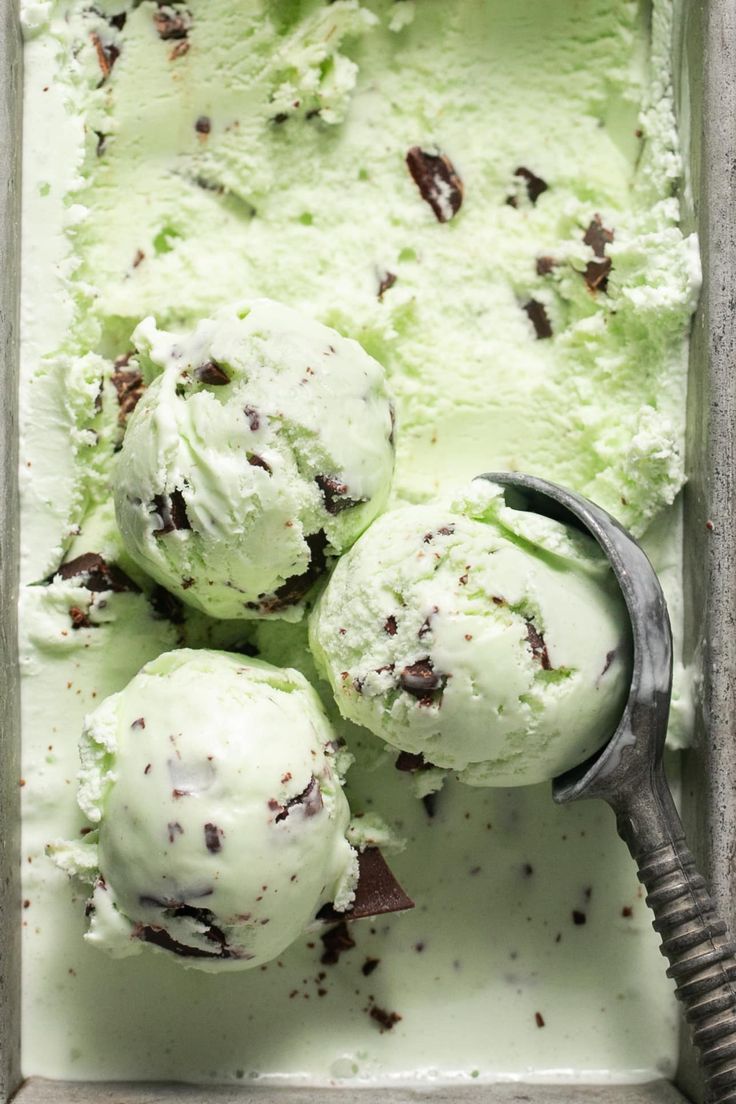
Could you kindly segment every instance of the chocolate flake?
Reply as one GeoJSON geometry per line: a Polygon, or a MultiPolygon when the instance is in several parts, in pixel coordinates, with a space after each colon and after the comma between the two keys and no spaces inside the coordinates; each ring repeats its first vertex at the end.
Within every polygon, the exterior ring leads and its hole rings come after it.
{"type": "Polygon", "coordinates": [[[246,608],[260,610],[265,613],[271,613],[299,602],[307,593],[325,569],[327,539],[323,530],[304,538],[310,549],[311,555],[309,566],[301,575],[291,577],[271,595],[259,595],[259,602],[246,602],[246,608]]]}
{"type": "Polygon", "coordinates": [[[381,302],[385,293],[386,292],[397,283],[397,276],[393,273],[386,271],[380,281],[378,291],[378,298],[381,302]]]}
{"type": "Polygon", "coordinates": [[[191,28],[191,14],[185,10],[177,10],[170,6],[165,6],[158,9],[153,16],[153,21],[157,32],[162,41],[186,39],[191,28]]]}
{"type": "Polygon", "coordinates": [[[402,1016],[394,1011],[390,1012],[375,1005],[370,1008],[370,1017],[379,1024],[381,1032],[392,1030],[396,1023],[402,1021],[402,1016]]]}
{"type": "Polygon", "coordinates": [[[185,619],[182,603],[173,595],[162,586],[157,584],[149,594],[149,601],[156,615],[161,618],[167,620],[176,625],[183,624],[185,619]]]}
{"type": "Polygon", "coordinates": [[[111,43],[103,43],[98,34],[92,34],[91,39],[96,51],[99,65],[103,75],[102,78],[103,83],[108,77],[117,59],[120,55],[120,51],[118,47],[111,43]]]}
{"type": "Polygon", "coordinates": [[[114,565],[109,565],[98,553],[85,553],[61,565],[55,575],[62,580],[78,579],[80,585],[91,592],[111,591],[117,593],[128,591],[138,593],[140,589],[122,570],[114,565]]]}
{"type": "Polygon", "coordinates": [[[247,406],[243,409],[245,414],[248,419],[251,431],[256,432],[260,427],[260,417],[257,411],[253,407],[247,406]]]}
{"type": "Polygon", "coordinates": [[[348,486],[336,477],[325,475],[317,475],[315,479],[324,499],[325,508],[330,515],[334,516],[347,509],[360,504],[366,499],[353,499],[348,496],[348,486]]]}
{"type": "Polygon", "coordinates": [[[282,822],[289,816],[290,810],[296,806],[302,807],[304,815],[308,818],[315,815],[323,808],[323,800],[318,781],[315,776],[312,776],[309,783],[301,793],[290,799],[282,806],[277,806],[280,810],[274,819],[276,823],[282,822]]]}
{"type": "Polygon", "coordinates": [[[249,454],[247,458],[249,465],[265,470],[270,476],[272,473],[272,468],[263,458],[256,454],[249,454]]]}
{"type": "Polygon", "coordinates": [[[214,824],[209,822],[204,825],[204,830],[205,844],[208,851],[212,853],[216,853],[222,851],[222,841],[223,831],[214,824]]]}
{"type": "Polygon", "coordinates": [[[546,644],[543,635],[539,633],[531,619],[527,619],[527,640],[530,646],[534,658],[540,662],[542,669],[547,670],[551,670],[552,668],[546,644]]]}
{"type": "Polygon", "coordinates": [[[395,636],[397,632],[397,621],[395,616],[392,614],[386,618],[384,625],[384,631],[390,636],[395,636]]]}
{"type": "Polygon", "coordinates": [[[174,489],[168,496],[161,494],[154,496],[152,504],[156,513],[162,518],[161,526],[153,530],[153,536],[162,537],[174,531],[192,529],[187,515],[186,504],[181,489],[174,489]]]}
{"type": "Polygon", "coordinates": [[[583,237],[583,242],[592,248],[596,257],[603,258],[605,255],[606,246],[614,241],[614,231],[605,228],[600,215],[596,213],[593,219],[587,228],[583,237]]]}
{"type": "Polygon", "coordinates": [[[535,299],[531,299],[523,305],[523,309],[532,323],[534,327],[537,339],[545,339],[553,337],[553,330],[544,304],[535,299]]]}
{"type": "Polygon", "coordinates": [[[320,936],[324,949],[320,959],[321,963],[327,965],[333,965],[337,963],[341,955],[355,946],[355,942],[350,934],[346,922],[343,920],[320,936]]]}
{"type": "MultiPolygon", "coordinates": [[[[520,166],[515,171],[513,175],[524,183],[530,202],[535,205],[540,195],[544,193],[549,187],[545,180],[534,173],[526,167],[520,166]]],[[[517,197],[512,195],[508,198],[507,203],[513,207],[518,207],[518,202],[517,197]]]]}
{"type": "Polygon", "coordinates": [[[362,974],[367,977],[371,975],[376,970],[380,963],[381,959],[368,957],[361,968],[362,974]]]}
{"type": "Polygon", "coordinates": [[[111,381],[116,390],[119,407],[118,423],[124,426],[127,418],[135,408],[145,389],[141,373],[136,369],[128,369],[124,367],[129,363],[130,354],[124,357],[118,358],[115,363],[115,368],[111,375],[111,381]]]}
{"type": "Polygon", "coordinates": [[[438,221],[442,223],[450,221],[457,213],[462,205],[464,188],[461,180],[449,158],[443,153],[432,154],[416,146],[410,149],[406,156],[406,163],[410,173],[422,197],[432,209],[438,221]]]}
{"type": "Polygon", "coordinates": [[[446,676],[435,672],[433,665],[428,656],[406,667],[400,672],[399,681],[402,689],[418,699],[421,704],[425,705],[434,703],[441,695],[447,680],[446,676]]]}
{"type": "Polygon", "coordinates": [[[195,369],[194,374],[196,379],[200,382],[210,386],[223,386],[230,383],[230,378],[220,365],[215,360],[209,360],[195,369]]]}
{"type": "Polygon", "coordinates": [[[608,279],[612,266],[612,262],[610,258],[604,258],[600,260],[592,260],[588,262],[583,274],[585,282],[590,290],[594,292],[607,290],[608,279]]]}

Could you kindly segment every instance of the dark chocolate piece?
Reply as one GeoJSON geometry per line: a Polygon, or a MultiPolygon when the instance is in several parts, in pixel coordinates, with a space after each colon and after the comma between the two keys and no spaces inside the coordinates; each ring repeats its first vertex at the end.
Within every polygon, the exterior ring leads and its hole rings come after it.
{"type": "Polygon", "coordinates": [[[553,337],[553,330],[544,304],[535,299],[531,299],[523,305],[523,309],[532,323],[534,327],[537,339],[545,339],[553,337]]]}
{"type": "Polygon", "coordinates": [[[378,298],[381,302],[385,293],[386,292],[397,283],[397,276],[387,270],[380,281],[378,291],[378,298]]]}
{"type": "Polygon", "coordinates": [[[90,628],[92,625],[86,612],[75,606],[69,608],[69,614],[72,624],[72,630],[78,630],[82,628],[90,628]]]}
{"type": "Polygon", "coordinates": [[[362,974],[367,977],[371,975],[376,970],[380,963],[380,959],[368,957],[361,968],[362,974]]]}
{"type": "Polygon", "coordinates": [[[384,624],[384,631],[390,636],[396,635],[397,631],[397,621],[395,615],[388,615],[384,624]]]}
{"type": "Polygon", "coordinates": [[[545,1025],[545,1021],[543,1016],[538,1010],[535,1014],[535,1021],[538,1028],[543,1028],[545,1025]]]}
{"type": "Polygon", "coordinates": [[[426,761],[421,753],[413,753],[406,751],[401,751],[398,756],[395,763],[395,768],[400,771],[405,772],[416,772],[435,768],[433,763],[426,761]]]}
{"type": "Polygon", "coordinates": [[[583,242],[592,248],[596,257],[603,258],[605,255],[606,246],[614,241],[614,231],[605,228],[600,215],[596,213],[593,219],[587,228],[583,237],[583,242]]]}
{"type": "Polygon", "coordinates": [[[153,15],[153,20],[157,33],[162,40],[181,40],[187,38],[191,25],[191,14],[185,10],[176,10],[171,6],[166,6],[158,9],[153,15]]]}
{"type": "Polygon", "coordinates": [[[395,1024],[402,1020],[402,1016],[394,1011],[389,1012],[373,1004],[370,1010],[370,1017],[379,1024],[381,1033],[388,1030],[392,1030],[395,1024]]]}
{"type": "Polygon", "coordinates": [[[102,83],[107,79],[117,59],[120,55],[120,51],[118,47],[111,43],[103,43],[98,34],[92,34],[91,39],[96,51],[99,65],[102,72],[102,83]]]}
{"type": "Polygon", "coordinates": [[[127,13],[123,11],[115,15],[108,17],[109,24],[119,30],[123,30],[124,27],[127,20],[127,13]]]}
{"type": "Polygon", "coordinates": [[[256,432],[260,426],[260,418],[258,412],[253,407],[247,406],[243,409],[248,419],[251,431],[256,432]]]}
{"type": "Polygon", "coordinates": [[[161,537],[178,530],[190,530],[191,526],[187,514],[185,501],[181,490],[175,488],[168,496],[161,494],[155,496],[152,505],[156,513],[160,515],[162,522],[161,526],[153,531],[154,536],[161,537]]]}
{"type": "Polygon", "coordinates": [[[90,592],[101,592],[105,591],[138,593],[140,589],[121,569],[114,565],[109,565],[98,553],[85,553],[61,565],[55,575],[65,581],[78,578],[81,585],[90,592]]]}
{"type": "Polygon", "coordinates": [[[222,851],[222,841],[223,831],[214,824],[209,822],[204,825],[204,830],[205,844],[208,851],[212,853],[216,853],[222,851]]]}
{"type": "MultiPolygon", "coordinates": [[[[527,194],[532,205],[535,205],[540,195],[544,193],[549,187],[546,181],[524,166],[520,166],[515,171],[513,175],[523,181],[526,187],[527,194]]],[[[518,207],[518,202],[515,196],[511,196],[506,202],[513,207],[518,207]]]]}
{"type": "Polygon", "coordinates": [[[540,276],[546,276],[551,274],[558,263],[553,256],[544,255],[546,256],[541,256],[536,259],[536,273],[540,276]]]}
{"type": "Polygon", "coordinates": [[[589,261],[584,271],[583,276],[586,283],[589,289],[594,292],[601,291],[606,292],[610,272],[612,268],[612,262],[610,258],[603,258],[603,259],[589,261]]]}
{"type": "Polygon", "coordinates": [[[419,190],[421,196],[431,207],[438,221],[442,223],[450,221],[457,213],[462,205],[464,189],[462,181],[449,158],[442,153],[432,154],[416,146],[410,149],[406,155],[406,163],[410,173],[419,190]]]}
{"type": "Polygon", "coordinates": [[[272,468],[264,459],[256,454],[249,454],[247,458],[249,465],[259,468],[266,471],[270,476],[272,473],[272,468]]]}
{"type": "Polygon", "coordinates": [[[576,909],[572,911],[572,917],[573,923],[577,926],[581,926],[586,924],[587,920],[586,913],[580,910],[576,909]]]}
{"type": "Polygon", "coordinates": [[[346,509],[351,508],[365,501],[364,499],[353,499],[348,496],[348,486],[336,477],[325,475],[317,475],[315,479],[324,499],[325,508],[330,515],[335,516],[346,509]]]}
{"type": "Polygon", "coordinates": [[[327,538],[322,530],[305,538],[311,552],[311,558],[308,568],[300,575],[291,577],[271,595],[259,595],[259,601],[246,603],[247,608],[260,610],[265,613],[273,612],[299,602],[306,594],[325,569],[327,538]]]}
{"type": "Polygon", "coordinates": [[[434,791],[424,795],[421,799],[428,817],[432,819],[436,816],[438,797],[438,791],[434,791]]]}
{"type": "Polygon", "coordinates": [[[141,373],[136,369],[128,369],[124,366],[129,362],[129,355],[124,358],[120,358],[115,363],[115,368],[111,375],[111,381],[116,390],[119,407],[118,421],[120,425],[125,425],[127,418],[135,408],[145,389],[141,373]]]}
{"type": "Polygon", "coordinates": [[[149,601],[156,615],[161,618],[167,620],[176,625],[183,624],[185,620],[183,606],[179,600],[162,586],[157,584],[149,594],[149,601]]]}
{"type": "Polygon", "coordinates": [[[195,369],[194,374],[196,379],[200,382],[209,386],[224,386],[230,383],[230,378],[220,365],[215,360],[209,360],[195,369]]]}
{"type": "Polygon", "coordinates": [[[280,810],[275,818],[275,822],[282,822],[288,817],[291,809],[297,806],[302,807],[305,817],[315,816],[323,808],[323,800],[318,781],[315,776],[312,776],[306,788],[299,794],[288,800],[284,806],[279,806],[280,810]]]}
{"type": "Polygon", "coordinates": [[[552,670],[547,648],[543,635],[536,628],[532,620],[527,619],[527,639],[532,651],[534,658],[540,662],[541,666],[544,670],[552,670]]]}
{"type": "Polygon", "coordinates": [[[343,920],[320,936],[324,949],[320,959],[321,963],[327,965],[333,965],[337,963],[341,955],[355,946],[355,942],[350,934],[346,922],[343,920]]]}
{"type": "Polygon", "coordinates": [[[441,694],[447,682],[446,676],[435,672],[429,656],[403,668],[400,674],[399,682],[402,689],[418,699],[421,704],[428,704],[436,700],[436,696],[441,694]]]}
{"type": "Polygon", "coordinates": [[[317,919],[332,920],[350,920],[410,909],[414,907],[414,903],[404,891],[394,876],[379,849],[375,847],[368,847],[358,855],[359,873],[355,899],[351,908],[343,913],[338,912],[329,904],[323,907],[317,915],[317,919]]]}
{"type": "Polygon", "coordinates": [[[199,135],[206,136],[210,134],[211,130],[211,121],[209,117],[204,115],[197,118],[195,125],[195,130],[199,135]]]}

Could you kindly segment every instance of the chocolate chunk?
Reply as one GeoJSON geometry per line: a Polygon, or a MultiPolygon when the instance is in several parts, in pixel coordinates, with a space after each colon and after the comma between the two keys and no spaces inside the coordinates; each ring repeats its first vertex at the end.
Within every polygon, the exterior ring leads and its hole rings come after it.
{"type": "Polygon", "coordinates": [[[573,923],[577,926],[581,926],[586,924],[587,920],[586,913],[580,910],[576,909],[572,911],[572,917],[573,923]]]}
{"type": "Polygon", "coordinates": [[[79,579],[82,586],[90,592],[101,592],[105,591],[138,593],[140,589],[122,570],[114,565],[109,565],[98,553],[85,553],[59,566],[55,576],[63,580],[79,579]]]}
{"type": "Polygon", "coordinates": [[[315,815],[323,808],[323,799],[317,778],[312,776],[306,788],[299,794],[288,800],[284,806],[279,806],[280,810],[274,819],[276,823],[284,821],[289,815],[291,809],[297,806],[302,807],[304,815],[308,818],[315,815]]]}
{"type": "Polygon", "coordinates": [[[210,134],[211,130],[211,121],[209,117],[204,115],[197,118],[195,125],[195,131],[202,136],[206,136],[210,134]]]}
{"type": "Polygon", "coordinates": [[[224,934],[219,928],[212,926],[204,933],[206,938],[212,940],[214,950],[210,951],[199,947],[186,945],[176,940],[163,928],[151,925],[136,925],[133,932],[133,937],[156,945],[181,957],[231,959],[249,957],[232,948],[228,948],[224,934]],[[215,943],[219,949],[214,949],[215,943]]]}
{"type": "Polygon", "coordinates": [[[115,15],[108,17],[109,24],[117,29],[122,31],[127,21],[127,13],[123,11],[115,15]]]}
{"type": "Polygon", "coordinates": [[[433,791],[423,796],[421,799],[428,817],[432,819],[435,817],[437,811],[438,791],[433,791]]]}
{"type": "Polygon", "coordinates": [[[322,530],[305,538],[311,553],[311,559],[308,568],[300,575],[291,577],[271,595],[259,595],[259,602],[246,602],[246,607],[268,613],[276,611],[298,602],[303,598],[325,569],[327,538],[322,530]]]}
{"type": "Polygon", "coordinates": [[[583,274],[584,279],[589,289],[594,292],[601,291],[606,292],[608,283],[608,279],[612,266],[612,262],[610,258],[604,258],[601,260],[593,260],[588,262],[583,274]]]}
{"type": "Polygon", "coordinates": [[[129,370],[125,368],[130,358],[130,353],[127,357],[119,358],[115,363],[115,369],[111,375],[111,381],[116,390],[119,407],[118,423],[124,426],[127,418],[135,408],[145,389],[141,373],[136,369],[129,370]]]}
{"type": "Polygon", "coordinates": [[[541,256],[536,259],[536,273],[540,276],[546,276],[551,274],[558,263],[553,256],[541,256]]]}
{"type": "Polygon", "coordinates": [[[380,959],[368,957],[361,968],[362,974],[367,977],[371,975],[377,968],[380,964],[380,959]]]}
{"type": "Polygon", "coordinates": [[[192,22],[190,13],[185,10],[177,10],[170,6],[165,6],[158,9],[153,15],[153,21],[157,32],[162,41],[187,39],[192,22]]]}
{"type": "Polygon", "coordinates": [[[243,409],[248,419],[251,431],[256,432],[260,426],[260,418],[258,412],[253,407],[247,406],[243,409]]]}
{"type": "MultiPolygon", "coordinates": [[[[530,202],[535,205],[540,195],[544,193],[549,187],[545,180],[534,173],[526,167],[520,166],[515,171],[513,175],[524,183],[530,202]]],[[[508,198],[507,203],[514,207],[518,207],[518,201],[515,195],[508,198]]]]}
{"type": "Polygon", "coordinates": [[[583,242],[592,248],[596,257],[601,258],[605,256],[606,246],[614,241],[614,232],[604,227],[600,214],[595,214],[593,219],[587,228],[583,237],[583,242]]]}
{"type": "Polygon", "coordinates": [[[179,822],[168,822],[168,838],[170,843],[173,844],[178,836],[183,834],[184,830],[179,822]]]}
{"type": "Polygon", "coordinates": [[[272,473],[272,468],[263,458],[255,454],[249,454],[247,457],[248,463],[252,466],[265,470],[270,476],[272,473]]]}
{"type": "Polygon", "coordinates": [[[149,595],[149,601],[156,615],[161,618],[167,620],[176,625],[183,624],[185,619],[182,603],[173,595],[162,586],[156,584],[149,595]]]}
{"type": "Polygon", "coordinates": [[[135,730],[144,730],[146,726],[144,717],[140,717],[135,720],[131,723],[131,728],[135,730]]]}
{"type": "Polygon", "coordinates": [[[381,301],[385,292],[395,285],[397,281],[397,275],[387,271],[380,280],[378,291],[378,299],[381,301]]]}
{"type": "Polygon", "coordinates": [[[351,508],[365,501],[365,499],[354,499],[348,496],[348,486],[336,477],[324,475],[317,475],[315,479],[324,499],[325,508],[330,515],[335,516],[346,509],[351,508]]]}
{"type": "Polygon", "coordinates": [[[403,772],[414,772],[432,769],[434,765],[426,761],[421,753],[413,753],[405,751],[401,751],[396,760],[395,765],[396,769],[403,772]]]}
{"type": "Polygon", "coordinates": [[[318,918],[330,920],[339,919],[351,920],[414,908],[414,903],[404,891],[394,876],[379,849],[370,846],[358,854],[359,873],[355,899],[350,909],[344,913],[338,913],[329,905],[323,907],[318,914],[318,918]]]}
{"type": "Polygon", "coordinates": [[[539,661],[544,670],[551,670],[552,668],[543,634],[539,633],[532,620],[527,619],[527,639],[530,645],[534,658],[539,661]]]}
{"type": "Polygon", "coordinates": [[[395,615],[388,615],[384,624],[384,631],[390,636],[395,636],[397,632],[397,621],[395,615]]]}
{"type": "Polygon", "coordinates": [[[392,1030],[396,1023],[402,1021],[402,1016],[394,1011],[390,1012],[374,1005],[370,1010],[370,1017],[379,1024],[381,1032],[392,1030]]]}
{"type": "Polygon", "coordinates": [[[223,386],[230,383],[230,378],[220,365],[215,360],[209,360],[195,369],[194,374],[196,379],[200,382],[210,386],[223,386]]]}
{"type": "Polygon", "coordinates": [[[111,43],[104,44],[97,34],[92,34],[91,39],[96,51],[99,65],[103,75],[102,78],[103,83],[109,75],[117,59],[120,55],[120,49],[111,43]]]}
{"type": "Polygon", "coordinates": [[[69,614],[72,624],[72,630],[78,630],[82,628],[90,628],[92,625],[87,614],[78,607],[72,606],[69,610],[69,614]]]}
{"type": "Polygon", "coordinates": [[[175,489],[168,495],[155,495],[152,503],[154,510],[162,519],[161,527],[153,530],[153,536],[160,537],[177,530],[190,530],[191,526],[187,514],[185,501],[181,490],[175,489]]]}
{"type": "Polygon", "coordinates": [[[427,657],[403,668],[399,677],[400,687],[419,700],[421,704],[430,704],[437,700],[444,689],[447,680],[446,676],[435,672],[431,660],[427,657]]]}
{"type": "Polygon", "coordinates": [[[423,150],[419,146],[410,148],[406,156],[406,163],[413,179],[422,197],[432,209],[438,221],[442,223],[450,221],[457,213],[462,205],[464,188],[461,180],[448,157],[441,153],[433,154],[423,150]]]}
{"type": "Polygon", "coordinates": [[[552,327],[545,306],[537,300],[532,299],[523,305],[523,309],[532,323],[534,327],[537,339],[542,339],[551,338],[553,334],[552,327]]]}
{"type": "Polygon", "coordinates": [[[206,849],[212,853],[216,853],[222,851],[222,841],[223,831],[214,824],[209,822],[204,825],[204,833],[206,849]]]}
{"type": "Polygon", "coordinates": [[[355,942],[350,934],[346,922],[343,920],[320,936],[324,949],[320,959],[321,963],[327,965],[333,965],[337,963],[341,955],[355,946],[355,942]]]}

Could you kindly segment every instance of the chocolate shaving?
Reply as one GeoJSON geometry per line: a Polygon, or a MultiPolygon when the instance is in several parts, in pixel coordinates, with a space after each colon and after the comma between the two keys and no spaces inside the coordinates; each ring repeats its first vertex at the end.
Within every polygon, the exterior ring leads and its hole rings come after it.
{"type": "MultiPolygon", "coordinates": [[[[530,202],[535,205],[540,195],[544,193],[549,187],[545,180],[534,173],[526,167],[520,166],[515,171],[513,175],[524,183],[530,202]]],[[[506,202],[513,207],[518,207],[518,201],[516,196],[510,196],[506,202]]]]}
{"type": "Polygon", "coordinates": [[[259,595],[259,602],[247,602],[245,608],[259,610],[268,614],[299,602],[307,593],[325,569],[327,538],[322,530],[305,538],[311,553],[311,559],[308,568],[300,575],[291,577],[271,595],[259,595]]]}
{"type": "Polygon", "coordinates": [[[583,274],[585,282],[590,290],[594,292],[601,291],[605,292],[607,289],[609,275],[612,268],[612,262],[610,258],[604,258],[600,260],[592,260],[588,262],[583,274]]]}
{"type": "Polygon", "coordinates": [[[583,237],[583,242],[592,248],[596,257],[603,258],[605,255],[606,246],[614,241],[614,231],[608,229],[603,226],[602,220],[600,215],[596,213],[593,219],[587,228],[583,237]]]}
{"type": "Polygon", "coordinates": [[[187,11],[178,12],[172,7],[167,6],[158,9],[153,16],[153,21],[157,32],[160,38],[165,41],[186,39],[191,28],[191,14],[187,11]]]}
{"type": "Polygon", "coordinates": [[[103,83],[108,77],[117,59],[120,55],[120,49],[113,44],[109,43],[103,43],[98,34],[92,34],[91,39],[96,51],[99,65],[103,75],[102,78],[103,83]]]}
{"type": "Polygon", "coordinates": [[[415,904],[404,891],[394,876],[379,849],[374,847],[368,847],[358,855],[359,872],[355,898],[351,908],[343,913],[337,912],[331,904],[326,905],[317,913],[317,918],[329,921],[338,920],[351,920],[411,909],[415,904]]]}
{"type": "Polygon", "coordinates": [[[136,369],[124,369],[130,358],[130,353],[126,357],[118,359],[115,363],[115,369],[111,375],[111,381],[116,391],[119,408],[118,423],[124,426],[128,417],[135,408],[145,389],[141,373],[136,369]]]}
{"type": "Polygon", "coordinates": [[[317,475],[315,479],[324,499],[325,508],[330,515],[334,516],[347,509],[360,504],[366,499],[354,499],[349,497],[347,493],[349,488],[346,484],[335,477],[326,475],[317,475]]]}
{"type": "Polygon", "coordinates": [[[138,593],[140,589],[122,570],[114,565],[109,565],[98,553],[85,553],[61,565],[55,575],[65,581],[72,579],[79,579],[82,586],[90,592],[129,592],[138,593]]]}
{"type": "Polygon", "coordinates": [[[431,660],[427,657],[403,668],[399,677],[399,682],[402,689],[418,699],[421,704],[432,704],[443,691],[447,680],[446,676],[435,672],[431,660]]]}
{"type": "Polygon", "coordinates": [[[214,824],[209,822],[204,825],[204,830],[205,844],[208,851],[212,853],[219,853],[222,849],[222,841],[223,831],[214,824]]]}
{"type": "Polygon", "coordinates": [[[346,922],[343,920],[320,936],[324,949],[320,959],[321,963],[327,965],[333,965],[337,963],[341,955],[355,946],[355,942],[350,934],[346,922]]]}
{"type": "Polygon", "coordinates": [[[276,823],[286,820],[291,810],[297,806],[301,807],[305,816],[310,817],[315,815],[323,808],[323,800],[318,781],[315,776],[312,776],[307,786],[301,793],[290,799],[282,806],[278,806],[280,810],[274,819],[276,823]]]}
{"type": "Polygon", "coordinates": [[[378,298],[381,302],[385,293],[386,292],[397,283],[397,276],[387,270],[380,281],[378,291],[378,298]]]}
{"type": "Polygon", "coordinates": [[[224,386],[230,383],[230,378],[220,365],[215,360],[209,360],[195,369],[194,374],[196,379],[200,382],[210,386],[224,386]]]}
{"type": "Polygon", "coordinates": [[[181,490],[175,489],[168,495],[155,495],[152,503],[154,510],[162,519],[161,527],[153,530],[153,536],[161,537],[175,531],[192,529],[187,515],[186,504],[181,490]]]}
{"type": "Polygon", "coordinates": [[[537,339],[545,339],[553,337],[553,331],[545,306],[537,300],[532,299],[523,305],[523,309],[532,323],[534,327],[537,339]]]}
{"type": "Polygon", "coordinates": [[[442,223],[450,221],[457,213],[462,205],[464,188],[461,180],[449,158],[442,153],[432,154],[416,146],[410,149],[406,155],[406,163],[410,173],[422,197],[432,209],[438,221],[442,223]]]}
{"type": "Polygon", "coordinates": [[[161,618],[167,620],[176,625],[183,624],[185,619],[182,603],[161,585],[155,585],[149,595],[149,601],[156,615],[161,618]]]}
{"type": "Polygon", "coordinates": [[[259,468],[266,471],[270,476],[272,473],[272,468],[264,459],[256,454],[249,454],[247,458],[249,465],[259,468]]]}
{"type": "Polygon", "coordinates": [[[547,670],[551,670],[552,668],[546,644],[543,635],[536,628],[532,620],[527,619],[526,623],[527,627],[527,640],[530,646],[534,658],[540,662],[542,669],[547,670]]]}

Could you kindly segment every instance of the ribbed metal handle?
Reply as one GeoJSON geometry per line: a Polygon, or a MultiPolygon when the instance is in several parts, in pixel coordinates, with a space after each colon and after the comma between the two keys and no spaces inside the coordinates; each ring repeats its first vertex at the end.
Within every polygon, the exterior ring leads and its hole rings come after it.
{"type": "Polygon", "coordinates": [[[697,873],[692,855],[682,837],[638,856],[639,878],[647,890],[647,903],[655,915],[653,926],[662,939],[661,951],[671,964],[666,974],[676,982],[676,995],[684,1004],[694,1043],[698,1048],[710,1104],[736,1104],[736,951],[725,922],[716,916],[715,907],[701,875],[697,873]]]}

